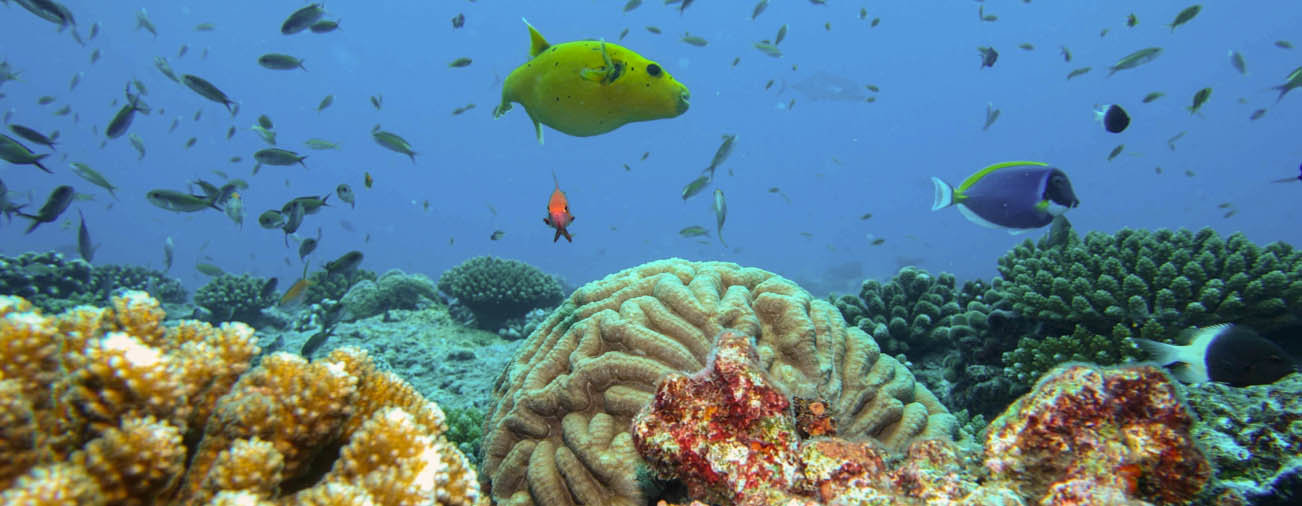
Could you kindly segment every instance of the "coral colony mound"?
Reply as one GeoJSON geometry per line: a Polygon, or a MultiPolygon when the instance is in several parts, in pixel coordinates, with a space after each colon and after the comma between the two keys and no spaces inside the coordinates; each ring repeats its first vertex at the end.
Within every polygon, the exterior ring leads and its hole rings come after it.
{"type": "Polygon", "coordinates": [[[1302,254],[1286,244],[1260,245],[1209,231],[1127,231],[1024,242],[999,259],[1000,278],[960,282],[953,275],[906,267],[888,281],[865,280],[858,294],[816,297],[781,275],[728,263],[665,259],[626,269],[564,294],[561,281],[521,261],[476,257],[433,279],[397,270],[314,273],[293,304],[268,279],[220,274],[188,300],[182,287],[164,274],[137,267],[97,266],[47,253],[27,253],[0,263],[0,451],[0,500],[7,504],[167,502],[192,504],[365,503],[550,505],[608,504],[1284,504],[1300,489],[1302,380],[1289,356],[1302,314],[1302,254]],[[1146,363],[1148,350],[1161,350],[1168,363],[1146,363]]]}

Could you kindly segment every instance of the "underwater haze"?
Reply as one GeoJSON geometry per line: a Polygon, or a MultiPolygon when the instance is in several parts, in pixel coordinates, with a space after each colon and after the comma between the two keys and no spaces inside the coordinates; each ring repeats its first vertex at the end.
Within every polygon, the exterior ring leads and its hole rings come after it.
{"type": "Polygon", "coordinates": [[[0,85],[7,123],[61,133],[53,150],[27,143],[53,172],[0,162],[10,199],[33,213],[58,184],[94,197],[76,200],[60,218],[25,235],[27,219],[0,223],[0,254],[56,249],[75,257],[80,211],[98,248],[94,262],[162,267],[164,240],[176,243],[174,274],[193,290],[208,280],[193,267],[208,262],[230,272],[293,280],[304,271],[295,240],[258,224],[258,215],[298,196],[330,194],[329,206],[305,218],[297,237],[321,237],[319,248],[307,258],[313,270],[352,249],[365,252],[364,268],[438,274],[471,257],[489,255],[522,260],[577,285],[657,258],[721,260],[767,269],[797,281],[815,294],[856,291],[863,278],[888,278],[906,264],[955,273],[960,280],[992,277],[998,257],[1017,243],[1044,235],[1046,228],[1019,235],[977,226],[952,208],[932,212],[932,175],[955,185],[986,165],[1012,160],[1043,161],[1067,173],[1081,204],[1065,214],[1077,231],[1212,227],[1222,233],[1242,232],[1254,242],[1300,242],[1302,181],[1274,182],[1299,177],[1302,94],[1275,91],[1302,62],[1302,51],[1276,42],[1302,43],[1302,3],[1294,1],[1206,2],[1197,17],[1173,29],[1166,25],[1193,2],[909,1],[775,1],[752,20],[753,1],[694,1],[685,9],[651,0],[626,13],[624,0],[327,2],[326,18],[341,21],[335,32],[281,35],[281,22],[306,3],[296,1],[160,2],[66,2],[77,22],[63,30],[10,1],[0,7],[0,59],[20,76],[0,85]],[[692,91],[690,109],[678,117],[629,124],[602,135],[579,138],[545,127],[542,146],[522,106],[494,120],[505,77],[529,58],[529,35],[523,17],[553,44],[586,38],[616,42],[658,63],[692,91]],[[242,227],[216,209],[182,214],[155,207],[144,196],[151,189],[189,190],[196,178],[223,184],[218,171],[246,181],[242,227]],[[142,158],[127,139],[103,135],[132,80],[143,82],[151,114],[137,114],[130,129],[147,148],[142,158]],[[253,152],[269,147],[251,128],[263,113],[273,120],[278,146],[307,155],[304,165],[254,167],[253,152]],[[154,65],[160,55],[180,74],[200,75],[238,103],[238,116],[164,76],[154,65]],[[554,174],[574,216],[571,244],[543,223],[554,174]],[[709,165],[724,134],[737,135],[731,153],[704,191],[684,201],[682,189],[709,165]],[[1096,106],[1121,105],[1133,120],[1124,133],[1112,134],[1093,118],[1096,106]],[[414,161],[377,144],[370,133],[376,125],[404,137],[416,152],[414,161]],[[73,173],[71,162],[89,164],[117,186],[117,199],[73,173]],[[1109,66],[1147,46],[1164,48],[1155,60],[1108,76],[1109,66]],[[306,70],[270,70],[257,63],[266,52],[301,57],[306,70]],[[726,195],[727,215],[719,242],[712,191],[726,195]],[[789,26],[777,58],[756,49],[789,26]],[[342,182],[356,192],[355,209],[333,195],[342,182]],[[316,150],[303,145],[311,137],[336,142],[338,149],[316,150]],[[1196,91],[1214,90],[1196,114],[1188,111],[1196,91]],[[999,51],[995,65],[983,68],[980,45],[999,51]],[[680,229],[703,226],[709,237],[682,237],[680,229]],[[142,8],[158,34],[136,28],[142,8]],[[1230,50],[1243,54],[1246,73],[1231,65],[1230,50]],[[703,47],[683,42],[685,32],[706,39],[703,47]],[[1001,113],[985,130],[988,106],[1001,113]],[[454,29],[451,18],[464,13],[464,27],[454,29]],[[1150,103],[1140,101],[1152,91],[1165,94],[1150,103]],[[317,111],[323,98],[332,95],[333,106],[317,111]]]}

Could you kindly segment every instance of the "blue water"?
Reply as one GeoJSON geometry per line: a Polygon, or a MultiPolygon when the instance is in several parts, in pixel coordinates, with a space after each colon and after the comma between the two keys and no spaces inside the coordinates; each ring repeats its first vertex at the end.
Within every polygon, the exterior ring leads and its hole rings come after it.
{"type": "Polygon", "coordinates": [[[977,227],[952,209],[931,213],[931,175],[956,183],[985,164],[1018,159],[1046,161],[1067,171],[1083,204],[1068,214],[1078,231],[1212,226],[1223,234],[1241,231],[1256,242],[1299,241],[1302,183],[1274,184],[1269,181],[1297,175],[1302,156],[1302,91],[1276,104],[1274,87],[1302,62],[1302,51],[1274,47],[1279,38],[1302,44],[1302,4],[1294,1],[1206,2],[1199,17],[1173,31],[1165,27],[1188,2],[984,2],[998,22],[980,22],[975,1],[829,2],[774,1],[755,22],[749,18],[754,1],[697,1],[683,14],[654,0],[627,14],[621,1],[329,2],[329,17],[343,20],[336,33],[280,35],[280,22],[304,3],[288,1],[174,2],[68,2],[84,39],[95,21],[102,32],[85,46],[13,3],[0,7],[0,57],[22,72],[22,80],[0,85],[0,110],[13,111],[12,122],[63,134],[48,164],[57,174],[0,163],[0,176],[19,201],[38,206],[54,186],[69,183],[95,200],[76,202],[60,221],[24,236],[22,222],[0,226],[0,254],[47,248],[75,252],[77,210],[83,211],[99,248],[94,262],[162,266],[162,244],[169,235],[177,244],[173,273],[193,289],[207,280],[192,265],[208,261],[227,271],[295,279],[302,265],[279,231],[259,228],[256,215],[301,195],[333,193],[336,184],[350,183],[358,195],[356,209],[338,203],[306,219],[300,235],[324,234],[312,268],[355,248],[367,253],[363,268],[438,273],[474,255],[493,255],[523,260],[578,284],[649,260],[671,256],[732,261],[790,276],[816,292],[854,289],[864,277],[889,277],[903,264],[954,272],[962,279],[993,276],[996,258],[1027,237],[977,227]],[[540,147],[522,107],[495,121],[490,112],[500,99],[500,80],[527,58],[528,40],[524,16],[552,42],[629,35],[620,43],[659,63],[692,90],[692,108],[679,118],[627,125],[607,135],[578,139],[547,128],[540,147]],[[214,168],[249,181],[243,229],[216,210],[182,215],[155,208],[143,198],[150,188],[184,189],[196,177],[220,182],[214,168]],[[693,224],[715,231],[709,190],[684,203],[679,191],[707,165],[725,132],[739,135],[715,182],[729,200],[724,236],[731,248],[680,237],[677,230],[693,224]],[[146,83],[155,114],[137,117],[130,130],[145,140],[149,154],[140,161],[125,136],[100,147],[103,128],[121,105],[124,84],[133,77],[146,83]],[[816,101],[791,88],[820,71],[881,87],[876,102],[816,101]],[[252,153],[266,146],[249,128],[261,113],[273,118],[281,146],[308,154],[307,167],[266,167],[251,177],[252,153]],[[177,72],[204,76],[241,104],[238,117],[164,77],[153,65],[154,56],[167,56],[177,72]],[[541,223],[554,169],[572,205],[574,243],[552,244],[553,229],[541,223]],[[1092,117],[1094,105],[1121,103],[1134,119],[1126,133],[1109,135],[1092,117]],[[419,153],[415,163],[372,142],[369,131],[376,123],[407,138],[419,153]],[[86,162],[118,184],[119,202],[72,174],[68,162],[86,162]],[[1155,62],[1105,78],[1108,65],[1148,45],[1166,48],[1155,62]],[[271,71],[255,62],[268,51],[299,55],[310,71],[271,71]],[[790,25],[780,59],[764,56],[751,45],[790,25]],[[1215,89],[1199,116],[1185,111],[1195,90],[1215,89]],[[987,44],[1001,53],[995,68],[981,69],[977,47],[987,44]],[[301,143],[312,136],[341,143],[338,151],[312,151],[301,143]],[[132,27],[141,6],[158,28],[158,37],[132,27]],[[1246,55],[1248,75],[1240,75],[1228,62],[1231,48],[1246,55]],[[1003,111],[989,131],[982,131],[987,102],[1003,111]],[[678,40],[684,31],[709,39],[708,47],[693,47],[678,40]],[[882,22],[875,29],[857,17],[861,5],[882,22]],[[450,69],[447,63],[462,55],[475,60],[468,68],[450,69]],[[1084,65],[1094,70],[1068,82],[1066,73],[1084,65]],[[466,27],[455,31],[448,20],[463,11],[466,27]],[[331,93],[336,103],[319,114],[315,106],[331,93]],[[1149,105],[1139,102],[1151,90],[1167,94],[1149,105]],[[1124,142],[1125,153],[1108,163],[1107,153],[1124,142]],[[53,115],[66,103],[79,118],[53,115]],[[374,189],[362,186],[363,171],[374,174],[374,189]],[[1172,152],[1165,139],[1187,131],[1172,152]],[[470,103],[478,107],[457,117],[450,111],[470,103]],[[368,103],[375,94],[383,94],[382,111],[368,103]],[[84,71],[79,87],[69,92],[69,80],[84,71]],[[1269,109],[1260,121],[1247,118],[1257,108],[1269,109]],[[54,105],[36,105],[41,95],[55,96],[54,105]],[[1064,63],[1060,46],[1068,46],[1075,58],[1064,63]],[[1138,15],[1138,27],[1124,26],[1130,12],[1138,15]],[[95,47],[103,53],[99,63],[88,63],[95,47]],[[208,21],[215,31],[194,31],[208,21]]]}

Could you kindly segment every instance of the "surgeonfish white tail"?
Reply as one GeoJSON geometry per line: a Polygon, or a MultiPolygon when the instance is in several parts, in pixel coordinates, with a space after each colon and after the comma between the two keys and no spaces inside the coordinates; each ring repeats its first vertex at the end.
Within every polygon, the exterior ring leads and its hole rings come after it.
{"type": "Polygon", "coordinates": [[[1193,331],[1189,344],[1184,346],[1173,345],[1140,338],[1130,338],[1131,341],[1150,355],[1152,361],[1165,366],[1171,366],[1170,373],[1180,381],[1191,384],[1202,383],[1210,381],[1205,358],[1208,348],[1218,335],[1229,328],[1230,324],[1220,324],[1197,329],[1193,331]]]}
{"type": "Polygon", "coordinates": [[[952,186],[940,179],[933,176],[931,180],[934,186],[934,201],[931,210],[936,211],[950,206],[954,204],[954,190],[952,186]]]}

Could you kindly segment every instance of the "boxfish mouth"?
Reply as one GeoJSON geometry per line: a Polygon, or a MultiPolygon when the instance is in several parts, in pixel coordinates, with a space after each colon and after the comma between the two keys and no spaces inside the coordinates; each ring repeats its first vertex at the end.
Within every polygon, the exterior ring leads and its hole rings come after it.
{"type": "Polygon", "coordinates": [[[690,105],[690,91],[684,90],[678,96],[677,106],[677,110],[678,114],[682,114],[688,110],[690,105]]]}

